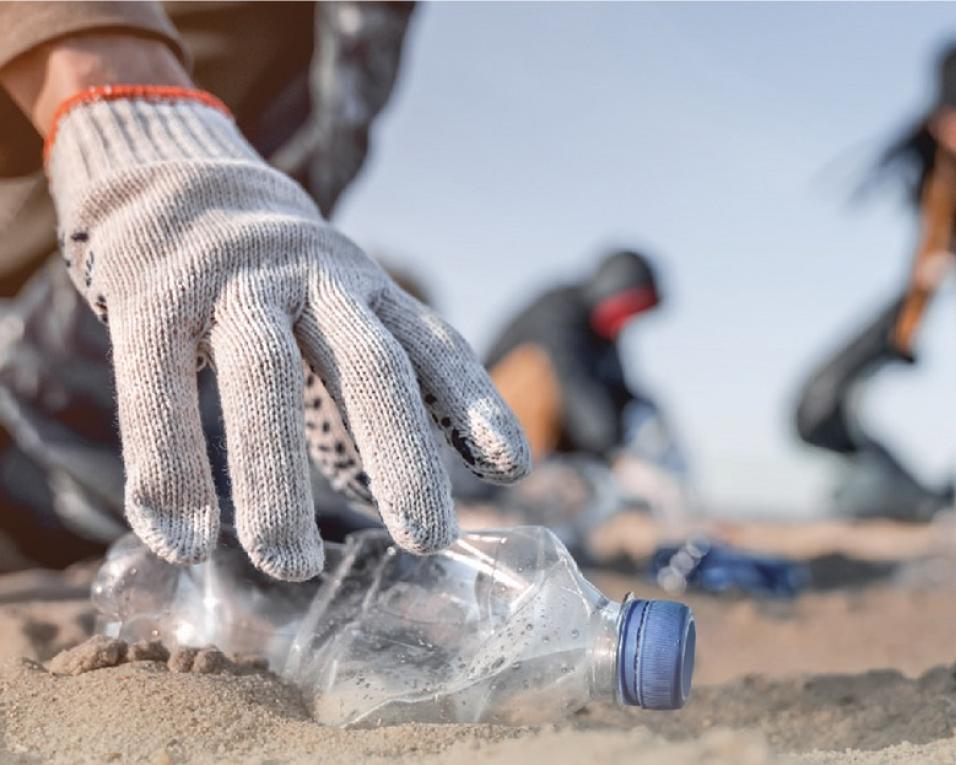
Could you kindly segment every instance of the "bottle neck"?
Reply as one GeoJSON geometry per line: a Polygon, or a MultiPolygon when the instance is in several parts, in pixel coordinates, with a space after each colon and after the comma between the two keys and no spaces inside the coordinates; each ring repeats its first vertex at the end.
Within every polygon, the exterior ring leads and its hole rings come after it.
{"type": "Polygon", "coordinates": [[[618,659],[620,624],[623,604],[607,600],[603,604],[599,605],[591,619],[590,632],[591,637],[590,672],[590,696],[593,701],[612,703],[620,703],[620,685],[618,675],[618,659]]]}

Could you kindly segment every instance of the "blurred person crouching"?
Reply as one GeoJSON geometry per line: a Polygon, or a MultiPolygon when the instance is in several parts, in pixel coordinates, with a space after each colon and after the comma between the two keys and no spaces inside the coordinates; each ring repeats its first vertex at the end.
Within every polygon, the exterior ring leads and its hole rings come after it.
{"type": "Polygon", "coordinates": [[[841,456],[844,470],[834,494],[835,513],[852,518],[887,518],[906,521],[926,521],[953,504],[954,490],[952,482],[933,487],[917,477],[892,450],[869,431],[859,416],[860,396],[868,382],[887,365],[916,364],[914,342],[928,303],[952,265],[954,228],[956,221],[956,46],[946,50],[939,60],[936,102],[928,114],[884,153],[877,167],[877,177],[893,174],[908,182],[914,208],[920,217],[921,229],[919,245],[908,276],[888,304],[817,367],[802,388],[795,414],[796,431],[804,442],[841,456]]]}
{"type": "Polygon", "coordinates": [[[656,308],[661,300],[655,275],[648,259],[635,251],[621,250],[604,257],[596,269],[582,282],[553,288],[541,295],[509,322],[485,359],[493,379],[524,427],[536,462],[553,453],[583,453],[608,459],[623,443],[625,428],[624,410],[634,401],[642,399],[627,383],[617,342],[624,328],[638,316],[656,308]]]}
{"type": "Polygon", "coordinates": [[[619,340],[628,325],[661,306],[662,298],[652,261],[642,253],[625,249],[607,253],[583,280],[546,290],[518,312],[498,335],[485,359],[492,379],[525,429],[535,462],[534,472],[519,485],[503,490],[490,490],[466,478],[455,482],[459,496],[473,503],[462,519],[468,525],[539,523],[551,527],[579,558],[586,553],[593,532],[624,510],[648,511],[672,520],[686,511],[686,462],[659,407],[651,397],[628,382],[619,340]]]}

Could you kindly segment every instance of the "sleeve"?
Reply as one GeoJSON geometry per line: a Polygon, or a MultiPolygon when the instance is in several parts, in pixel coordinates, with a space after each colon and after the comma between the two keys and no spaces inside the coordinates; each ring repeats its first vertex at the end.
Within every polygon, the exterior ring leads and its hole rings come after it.
{"type": "Polygon", "coordinates": [[[562,403],[563,437],[567,444],[576,450],[604,456],[619,445],[621,440],[621,411],[617,401],[617,386],[610,385],[600,369],[601,353],[594,345],[588,329],[584,326],[576,306],[552,300],[547,316],[539,315],[538,341],[549,357],[559,381],[562,403]]]}
{"type": "MultiPolygon", "coordinates": [[[[186,47],[158,2],[17,2],[0,0],[0,69],[31,49],[62,37],[85,32],[104,31],[122,32],[160,40],[167,44],[189,70],[191,64],[186,47]]],[[[30,175],[40,170],[42,140],[28,120],[5,91],[0,89],[0,179],[30,175]]]]}
{"type": "Polygon", "coordinates": [[[613,394],[594,373],[583,356],[570,349],[559,350],[552,348],[550,355],[560,381],[562,396],[565,437],[578,450],[600,455],[606,455],[621,443],[621,413],[613,394]]]}
{"type": "Polygon", "coordinates": [[[0,69],[20,55],[40,45],[62,37],[85,32],[110,30],[127,32],[165,41],[187,67],[190,63],[185,49],[175,29],[158,2],[19,2],[1,1],[0,9],[0,69]]]}

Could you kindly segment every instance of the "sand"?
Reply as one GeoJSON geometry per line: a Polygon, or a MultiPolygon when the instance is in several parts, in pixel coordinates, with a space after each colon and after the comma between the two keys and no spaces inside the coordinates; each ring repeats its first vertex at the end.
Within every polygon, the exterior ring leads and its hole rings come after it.
{"type": "MultiPolygon", "coordinates": [[[[34,571],[0,577],[0,763],[273,763],[451,763],[455,765],[548,763],[648,763],[760,765],[767,763],[956,763],[956,586],[949,562],[936,560],[865,588],[808,594],[789,604],[690,595],[700,625],[698,684],[688,708],[678,713],[653,713],[594,704],[559,724],[529,730],[489,726],[403,726],[353,732],[315,725],[297,692],[260,668],[232,667],[215,657],[197,662],[194,656],[172,660],[143,648],[120,655],[101,645],[99,669],[71,674],[82,663],[74,654],[51,661],[61,650],[80,643],[90,634],[93,614],[84,596],[92,568],[80,566],[64,573],[34,571]]],[[[593,574],[592,578],[615,598],[631,588],[647,595],[659,595],[642,580],[619,574],[593,574]]]]}

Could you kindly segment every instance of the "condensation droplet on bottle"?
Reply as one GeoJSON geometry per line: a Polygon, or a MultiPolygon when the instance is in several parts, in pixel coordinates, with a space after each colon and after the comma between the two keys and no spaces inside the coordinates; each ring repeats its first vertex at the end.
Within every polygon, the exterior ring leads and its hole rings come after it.
{"type": "Polygon", "coordinates": [[[576,639],[580,637],[580,633],[578,629],[574,628],[576,629],[572,629],[571,634],[570,632],[572,639],[576,639]]]}

